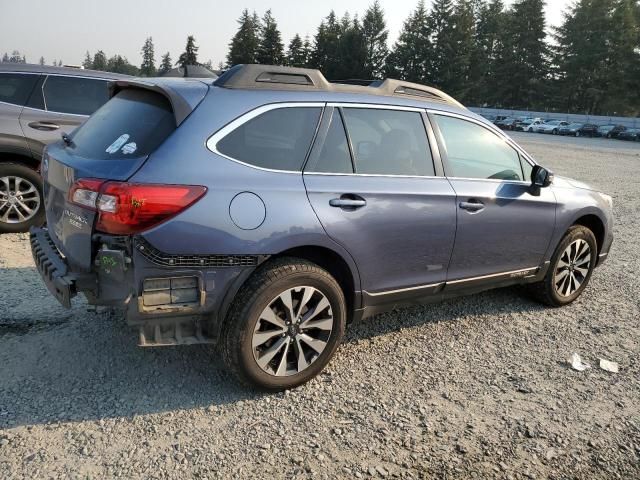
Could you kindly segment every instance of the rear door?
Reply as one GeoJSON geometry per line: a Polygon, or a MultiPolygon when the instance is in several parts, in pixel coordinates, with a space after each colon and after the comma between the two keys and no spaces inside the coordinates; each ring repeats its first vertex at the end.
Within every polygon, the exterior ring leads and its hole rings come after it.
{"type": "Polygon", "coordinates": [[[30,148],[34,157],[41,158],[44,146],[60,139],[62,132],[70,133],[83,122],[109,99],[108,82],[101,79],[56,75],[43,76],[37,85],[20,117],[20,122],[30,148]]]}
{"type": "Polygon", "coordinates": [[[472,119],[434,111],[430,116],[436,129],[446,174],[457,195],[457,232],[447,280],[453,282],[504,274],[518,276],[521,270],[534,270],[541,265],[555,227],[556,200],[551,188],[532,188],[530,179],[532,166],[504,137],[483,124],[472,119]]]}
{"type": "Polygon", "coordinates": [[[445,279],[455,233],[455,195],[449,182],[441,175],[441,166],[431,153],[424,113],[416,109],[388,108],[377,106],[356,106],[335,104],[326,109],[317,140],[304,172],[304,179],[310,202],[328,235],[343,246],[354,258],[360,272],[362,287],[370,304],[392,301],[400,295],[417,296],[434,292],[445,279]]]}

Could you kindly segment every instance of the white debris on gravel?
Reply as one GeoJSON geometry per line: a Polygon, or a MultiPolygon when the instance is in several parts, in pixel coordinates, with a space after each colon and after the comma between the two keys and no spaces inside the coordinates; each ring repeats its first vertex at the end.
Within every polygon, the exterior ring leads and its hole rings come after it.
{"type": "Polygon", "coordinates": [[[395,311],[350,327],[346,339],[325,373],[303,387],[279,394],[266,394],[240,387],[223,369],[219,356],[207,346],[143,349],[136,346],[136,332],[126,327],[123,320],[103,312],[89,312],[79,303],[70,312],[56,305],[33,268],[26,235],[0,235],[0,479],[71,478],[184,479],[312,478],[317,479],[367,478],[528,479],[640,479],[640,326],[640,281],[640,220],[637,203],[640,192],[640,144],[613,140],[572,138],[518,133],[515,140],[558,175],[571,176],[601,188],[614,197],[616,239],[607,262],[594,273],[590,286],[576,304],[560,309],[543,308],[514,289],[498,290],[447,302],[395,311]],[[567,374],[566,356],[574,353],[602,352],[625,367],[616,375],[567,374]]]}
{"type": "Polygon", "coordinates": [[[569,360],[568,361],[571,366],[573,369],[581,372],[587,369],[591,368],[592,367],[588,364],[583,362],[581,358],[577,353],[573,353],[569,360]]]}
{"type": "Polygon", "coordinates": [[[601,369],[612,373],[618,373],[619,371],[619,367],[617,363],[603,359],[599,359],[599,365],[601,369]]]}

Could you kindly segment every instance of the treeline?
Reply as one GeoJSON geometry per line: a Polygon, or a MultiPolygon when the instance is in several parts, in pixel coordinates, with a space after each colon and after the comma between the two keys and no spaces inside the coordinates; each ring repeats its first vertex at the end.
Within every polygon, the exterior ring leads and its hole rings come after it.
{"type": "MultiPolygon", "coordinates": [[[[515,0],[508,9],[502,0],[434,0],[429,8],[421,0],[405,21],[397,41],[390,46],[384,12],[379,1],[375,0],[361,17],[347,13],[339,18],[333,10],[321,22],[312,38],[294,35],[286,46],[271,10],[267,10],[262,16],[245,9],[238,20],[238,30],[230,42],[225,65],[219,64],[220,69],[243,63],[256,63],[318,68],[331,80],[392,77],[435,86],[454,96],[467,105],[591,114],[640,115],[640,3],[636,0],[577,0],[564,14],[563,23],[548,31],[544,12],[545,0],[515,0]]],[[[101,49],[92,55],[87,51],[83,67],[141,76],[162,75],[175,66],[198,64],[211,69],[211,62],[199,63],[197,47],[193,36],[189,36],[183,52],[175,63],[167,51],[156,66],[153,39],[147,38],[141,50],[142,62],[139,68],[120,55],[108,57],[101,49]]],[[[15,50],[12,55],[4,54],[3,61],[27,61],[15,50]]]]}
{"type": "Polygon", "coordinates": [[[502,0],[435,0],[429,9],[422,0],[406,20],[397,41],[389,47],[384,11],[377,0],[365,12],[362,18],[345,13],[340,19],[333,11],[321,21],[313,38],[294,36],[285,49],[277,23],[269,10],[261,17],[244,9],[238,21],[239,27],[229,46],[227,66],[242,63],[282,64],[321,69],[328,79],[371,79],[387,76],[436,86],[469,105],[596,114],[638,115],[640,111],[640,4],[635,0],[579,0],[565,12],[563,23],[548,35],[543,0],[516,0],[508,9],[502,0]]]}

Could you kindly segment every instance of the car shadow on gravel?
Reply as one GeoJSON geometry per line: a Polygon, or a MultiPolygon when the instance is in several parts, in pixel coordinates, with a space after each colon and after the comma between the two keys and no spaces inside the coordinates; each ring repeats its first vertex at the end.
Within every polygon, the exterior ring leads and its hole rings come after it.
{"type": "MultiPolygon", "coordinates": [[[[202,409],[275,395],[256,391],[240,385],[225,371],[218,353],[211,346],[171,347],[144,349],[136,345],[135,332],[125,326],[122,319],[108,313],[92,313],[75,308],[73,318],[66,323],[46,329],[34,329],[0,335],[0,429],[26,425],[109,419],[131,419],[135,416],[151,414],[172,415],[184,410],[202,409]]],[[[451,322],[461,318],[485,315],[508,315],[512,313],[544,309],[510,288],[430,305],[408,308],[377,316],[348,329],[346,342],[379,336],[401,329],[437,322],[451,322]]],[[[334,365],[339,369],[340,357],[339,350],[334,365]]]]}

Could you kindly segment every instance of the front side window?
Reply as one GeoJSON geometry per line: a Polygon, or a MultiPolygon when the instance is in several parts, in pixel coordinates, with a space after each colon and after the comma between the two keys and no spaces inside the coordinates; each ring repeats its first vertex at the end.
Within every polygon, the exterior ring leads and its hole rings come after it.
{"type": "Polygon", "coordinates": [[[524,181],[524,176],[519,155],[515,149],[510,146],[501,138],[489,130],[472,122],[444,115],[434,115],[444,141],[447,159],[446,174],[450,177],[509,180],[524,181]]]}
{"type": "Polygon", "coordinates": [[[226,156],[258,167],[278,170],[297,171],[301,169],[314,136],[322,109],[318,107],[285,107],[268,111],[242,124],[219,141],[216,147],[219,152],[226,156]]]}
{"type": "Polygon", "coordinates": [[[80,115],[91,115],[109,99],[108,82],[103,80],[51,75],[45,81],[43,91],[47,110],[55,112],[80,115]]]}
{"type": "Polygon", "coordinates": [[[24,106],[28,98],[40,76],[32,74],[6,73],[2,73],[0,76],[0,102],[4,102],[20,106],[24,106]]]}
{"type": "Polygon", "coordinates": [[[407,111],[363,108],[345,108],[343,112],[348,134],[351,140],[355,159],[356,173],[363,174],[395,175],[410,176],[435,176],[433,162],[424,124],[420,113],[407,111]]]}

